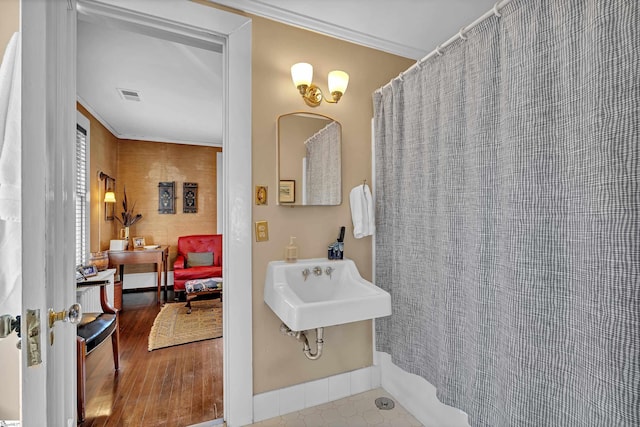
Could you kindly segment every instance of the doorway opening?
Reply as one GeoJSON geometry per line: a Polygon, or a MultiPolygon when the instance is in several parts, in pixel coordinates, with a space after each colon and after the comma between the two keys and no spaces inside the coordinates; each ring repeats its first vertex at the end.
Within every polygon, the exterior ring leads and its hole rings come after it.
{"type": "MultiPolygon", "coordinates": [[[[57,310],[75,301],[75,287],[72,283],[74,266],[70,264],[67,254],[72,253],[74,240],[70,237],[74,224],[67,198],[73,191],[72,169],[64,166],[73,163],[72,139],[75,131],[76,79],[76,11],[116,16],[126,14],[132,22],[141,21],[179,33],[189,30],[204,34],[215,34],[225,40],[224,85],[224,155],[223,233],[227,235],[222,246],[228,261],[223,267],[223,277],[234,286],[225,288],[224,333],[225,339],[224,358],[225,418],[229,426],[250,424],[253,414],[252,360],[251,333],[251,268],[251,176],[244,166],[251,161],[251,19],[185,0],[157,1],[85,0],[69,2],[21,2],[22,56],[22,78],[27,82],[22,91],[22,122],[30,124],[22,127],[22,157],[35,166],[23,177],[22,194],[23,200],[22,221],[30,227],[24,227],[22,254],[29,254],[28,268],[23,269],[23,289],[22,312],[31,309],[44,312],[53,307],[57,310]]],[[[75,382],[75,358],[68,357],[74,349],[75,334],[69,325],[57,328],[56,344],[48,346],[40,369],[25,369],[29,361],[22,351],[22,421],[29,425],[71,425],[76,411],[73,393],[57,393],[75,382]]]]}
{"type": "MultiPolygon", "coordinates": [[[[103,158],[93,157],[99,165],[89,165],[92,171],[108,169],[128,192],[129,203],[135,203],[139,212],[145,212],[134,234],[149,244],[170,244],[168,265],[174,264],[176,240],[183,234],[223,234],[217,228],[216,177],[216,160],[222,144],[222,42],[197,39],[112,18],[79,13],[77,27],[77,90],[80,108],[102,132],[94,132],[92,151],[102,154],[103,158]],[[155,176],[160,181],[178,181],[170,216],[153,213],[155,183],[148,179],[155,176]],[[179,202],[181,181],[200,183],[200,212],[184,213],[179,202]],[[135,98],[121,96],[122,92],[138,94],[135,98]]],[[[124,297],[120,318],[122,351],[120,370],[114,378],[107,348],[88,359],[86,418],[84,425],[93,425],[96,420],[151,425],[163,422],[192,424],[223,417],[223,337],[146,352],[146,343],[151,330],[171,328],[173,334],[189,335],[189,331],[178,331],[188,319],[200,328],[214,325],[202,325],[204,309],[212,320],[222,318],[222,308],[216,305],[200,309],[187,318],[184,303],[173,303],[173,296],[162,311],[175,311],[174,323],[161,326],[160,308],[155,305],[155,275],[142,266],[126,267],[129,271],[123,278],[124,297]],[[149,284],[152,292],[129,292],[146,290],[149,284]]],[[[100,215],[92,215],[99,240],[91,244],[92,252],[108,249],[110,239],[118,239],[117,223],[104,221],[100,215]]],[[[99,191],[92,206],[101,206],[99,191]]]]}
{"type": "MultiPolygon", "coordinates": [[[[225,177],[218,172],[223,169],[221,152],[224,141],[226,88],[224,63],[229,53],[225,52],[227,40],[209,33],[153,23],[141,21],[139,15],[133,18],[120,9],[115,17],[111,7],[108,14],[89,1],[79,3],[77,27],[77,87],[79,104],[117,140],[119,155],[123,146],[130,147],[137,144],[153,147],[147,152],[152,156],[170,151],[184,157],[187,151],[193,151],[192,160],[201,158],[201,153],[211,154],[214,167],[202,174],[200,188],[217,195],[216,200],[207,199],[206,205],[216,207],[213,215],[199,215],[202,228],[198,229],[191,215],[187,224],[169,224],[158,234],[169,241],[151,243],[169,243],[184,234],[207,234],[212,231],[225,235],[225,177]],[[123,85],[128,92],[133,88],[140,96],[131,104],[109,103],[109,99],[123,92],[123,85]],[[124,109],[129,111],[123,122],[117,119],[117,113],[124,109]],[[89,78],[95,76],[105,84],[92,84],[89,78]],[[158,106],[165,103],[171,108],[167,114],[158,106]],[[145,101],[149,108],[136,117],[145,101]],[[154,118],[145,126],[145,114],[154,118]],[[143,88],[131,86],[136,80],[143,88]],[[117,48],[109,50],[106,41],[117,48]],[[118,77],[126,83],[117,83],[118,77]]],[[[213,419],[223,414],[222,398],[223,348],[221,343],[193,353],[201,353],[201,358],[193,363],[202,367],[204,359],[212,357],[218,362],[213,369],[218,377],[211,390],[203,390],[203,394],[215,393],[214,401],[201,403],[213,419]]],[[[123,181],[129,197],[133,188],[131,184],[142,176],[153,179],[155,162],[149,162],[146,169],[133,174],[121,170],[122,162],[116,158],[116,179],[127,175],[123,181]]],[[[92,245],[100,249],[108,247],[108,235],[117,238],[117,229],[97,234],[106,237],[92,245]]],[[[143,294],[128,297],[125,293],[125,301],[131,299],[132,309],[139,309],[145,300],[143,294]]],[[[176,201],[176,217],[181,216],[181,204],[176,201]]],[[[159,163],[165,167],[175,172],[175,164],[159,163]]],[[[169,266],[175,257],[175,244],[169,258],[169,266]]],[[[182,376],[195,376],[194,371],[182,371],[182,376]]],[[[134,275],[144,280],[144,270],[137,274],[134,268],[134,275]]],[[[133,341],[146,341],[146,336],[140,336],[133,341]]],[[[102,411],[94,408],[96,416],[103,416],[102,411]]],[[[176,190],[183,184],[179,175],[176,190]]],[[[167,215],[156,222],[167,222],[167,215]]],[[[124,289],[138,285],[127,285],[125,278],[124,289]]],[[[126,170],[140,168],[138,163],[133,167],[126,170]]],[[[193,347],[207,347],[200,343],[193,347]]],[[[156,232],[159,226],[151,226],[156,232]]],[[[123,320],[128,318],[125,310],[123,320]]],[[[167,390],[158,389],[160,394],[167,390]]],[[[161,401],[157,395],[154,400],[161,401]]]]}

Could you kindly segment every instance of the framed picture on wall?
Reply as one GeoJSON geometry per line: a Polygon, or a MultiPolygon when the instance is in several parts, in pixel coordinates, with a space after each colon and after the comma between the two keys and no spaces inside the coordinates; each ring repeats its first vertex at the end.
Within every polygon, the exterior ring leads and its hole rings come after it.
{"type": "Polygon", "coordinates": [[[158,212],[161,214],[175,214],[175,182],[159,182],[158,187],[158,212]]]}
{"type": "Polygon", "coordinates": [[[279,185],[279,202],[284,203],[295,203],[295,180],[280,180],[279,185]]]}
{"type": "Polygon", "coordinates": [[[183,185],[183,213],[197,213],[197,200],[198,184],[196,183],[185,182],[183,185]]]}

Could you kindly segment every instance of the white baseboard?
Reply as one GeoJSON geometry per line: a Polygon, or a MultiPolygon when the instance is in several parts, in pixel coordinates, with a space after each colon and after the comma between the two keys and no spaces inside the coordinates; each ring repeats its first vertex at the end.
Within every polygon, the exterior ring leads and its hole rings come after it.
{"type": "MultiPolygon", "coordinates": [[[[124,290],[131,289],[150,288],[153,289],[157,289],[157,276],[155,272],[150,272],[146,273],[124,273],[123,288],[124,290]]],[[[169,270],[167,277],[167,286],[173,286],[173,272],[169,270]]],[[[162,285],[164,288],[164,271],[162,274],[162,285]]]]}
{"type": "Polygon", "coordinates": [[[222,417],[218,419],[216,419],[196,424],[190,425],[187,427],[207,427],[222,426],[226,426],[222,417]]]}
{"type": "Polygon", "coordinates": [[[398,403],[402,406],[426,427],[469,427],[467,416],[463,411],[441,403],[436,396],[436,388],[423,378],[405,371],[400,368],[393,363],[389,354],[382,352],[376,352],[381,374],[381,386],[396,399],[398,403]]]}
{"type": "Polygon", "coordinates": [[[381,387],[391,394],[398,402],[402,406],[426,427],[469,427],[466,414],[458,409],[443,404],[436,398],[436,389],[429,382],[418,376],[406,372],[393,363],[389,354],[381,352],[374,352],[374,359],[377,365],[293,386],[254,395],[254,423],[264,420],[343,398],[381,387]]]}
{"type": "Polygon", "coordinates": [[[345,373],[255,395],[253,399],[254,415],[254,423],[264,420],[344,398],[380,387],[380,370],[374,366],[368,367],[345,373]]]}

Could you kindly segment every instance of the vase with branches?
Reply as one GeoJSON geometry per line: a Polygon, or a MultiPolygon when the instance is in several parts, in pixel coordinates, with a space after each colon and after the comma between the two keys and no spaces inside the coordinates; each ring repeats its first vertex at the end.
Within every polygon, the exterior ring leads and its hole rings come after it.
{"type": "Polygon", "coordinates": [[[141,213],[134,214],[135,205],[135,201],[129,209],[129,203],[127,197],[126,190],[125,186],[123,193],[123,200],[122,202],[123,212],[121,213],[121,217],[115,216],[115,218],[123,227],[123,234],[120,236],[125,240],[129,241],[129,227],[133,225],[143,218],[141,213]]]}

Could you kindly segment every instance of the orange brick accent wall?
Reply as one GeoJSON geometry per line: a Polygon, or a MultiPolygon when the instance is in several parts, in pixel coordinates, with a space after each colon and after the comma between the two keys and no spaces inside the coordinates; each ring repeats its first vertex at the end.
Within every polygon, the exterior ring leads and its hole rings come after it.
{"type": "MultiPolygon", "coordinates": [[[[170,244],[170,270],[176,255],[177,240],[179,236],[194,234],[217,234],[217,174],[216,155],[222,148],[178,144],[125,140],[118,140],[117,155],[116,216],[122,212],[122,202],[125,186],[129,203],[135,203],[135,213],[141,213],[144,217],[130,229],[131,237],[144,237],[147,244],[170,244]],[[175,181],[175,214],[159,214],[158,209],[158,183],[175,181]],[[183,182],[194,182],[198,184],[198,213],[183,213],[183,182]]],[[[142,266],[127,266],[127,272],[150,271],[142,266]]]]}

